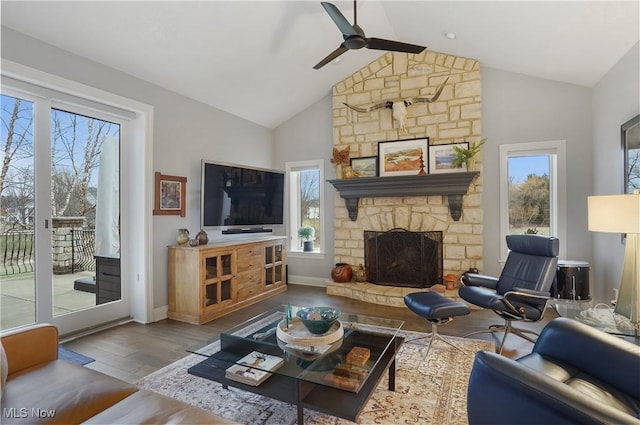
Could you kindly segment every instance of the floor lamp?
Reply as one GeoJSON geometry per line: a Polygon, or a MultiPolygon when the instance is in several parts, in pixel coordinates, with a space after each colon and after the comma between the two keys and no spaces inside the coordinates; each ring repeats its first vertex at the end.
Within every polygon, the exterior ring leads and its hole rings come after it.
{"type": "Polygon", "coordinates": [[[639,337],[640,325],[640,194],[636,189],[633,194],[598,196],[588,196],[588,227],[590,231],[626,234],[626,243],[622,277],[614,312],[630,319],[635,331],[635,335],[639,337]]]}

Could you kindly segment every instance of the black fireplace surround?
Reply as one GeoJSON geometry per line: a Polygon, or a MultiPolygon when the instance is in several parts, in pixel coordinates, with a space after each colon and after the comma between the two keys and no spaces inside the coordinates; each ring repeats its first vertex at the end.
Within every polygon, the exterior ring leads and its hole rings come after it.
{"type": "Polygon", "coordinates": [[[414,232],[397,228],[387,231],[364,231],[365,265],[369,282],[380,285],[422,288],[430,287],[442,283],[443,267],[443,236],[441,231],[414,232]]]}

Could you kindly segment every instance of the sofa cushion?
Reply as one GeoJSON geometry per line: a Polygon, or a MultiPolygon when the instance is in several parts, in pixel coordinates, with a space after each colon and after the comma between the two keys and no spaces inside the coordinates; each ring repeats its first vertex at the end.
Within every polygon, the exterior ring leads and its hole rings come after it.
{"type": "Polygon", "coordinates": [[[137,387],[93,370],[61,360],[56,360],[36,368],[31,368],[28,373],[20,373],[9,377],[1,403],[2,413],[1,424],[22,423],[79,423],[88,419],[137,391],[137,387]]]}
{"type": "Polygon", "coordinates": [[[606,383],[575,368],[555,359],[534,352],[518,359],[519,363],[528,367],[557,381],[564,383],[574,390],[599,402],[636,417],[640,417],[640,404],[637,400],[618,389],[606,383]]]}
{"type": "Polygon", "coordinates": [[[162,395],[145,390],[140,390],[85,422],[89,424],[236,424],[234,422],[201,409],[162,395]]]}

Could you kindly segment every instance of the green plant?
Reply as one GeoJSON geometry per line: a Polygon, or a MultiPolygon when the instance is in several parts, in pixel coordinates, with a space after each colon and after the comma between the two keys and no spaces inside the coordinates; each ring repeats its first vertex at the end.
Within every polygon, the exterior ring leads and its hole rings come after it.
{"type": "Polygon", "coordinates": [[[298,229],[298,236],[303,239],[306,240],[311,240],[314,238],[315,234],[315,230],[313,227],[309,226],[304,226],[298,229]]]}
{"type": "Polygon", "coordinates": [[[469,161],[478,153],[479,153],[482,147],[485,143],[487,139],[483,137],[479,142],[475,143],[471,143],[469,149],[458,146],[453,146],[455,154],[453,161],[453,165],[458,166],[458,167],[465,163],[469,169],[469,161]]]}

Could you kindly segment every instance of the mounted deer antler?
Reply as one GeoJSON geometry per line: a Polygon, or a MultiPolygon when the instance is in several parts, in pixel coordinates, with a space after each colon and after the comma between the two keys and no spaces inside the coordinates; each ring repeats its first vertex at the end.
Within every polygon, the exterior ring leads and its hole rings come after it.
{"type": "Polygon", "coordinates": [[[442,92],[445,85],[449,77],[447,77],[439,87],[431,98],[409,98],[396,101],[386,101],[364,108],[353,106],[343,102],[344,105],[357,112],[365,113],[384,108],[388,109],[392,109],[392,115],[401,131],[406,131],[406,125],[405,125],[407,113],[406,107],[407,107],[415,103],[431,103],[437,101],[442,92]]]}

